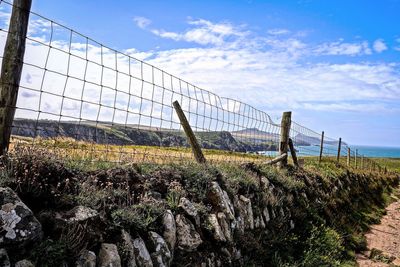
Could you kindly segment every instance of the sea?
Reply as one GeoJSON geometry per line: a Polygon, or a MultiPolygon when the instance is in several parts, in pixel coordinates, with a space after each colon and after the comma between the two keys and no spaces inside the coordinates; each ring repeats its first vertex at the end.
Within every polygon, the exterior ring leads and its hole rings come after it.
{"type": "MultiPolygon", "coordinates": [[[[388,158],[400,158],[400,147],[392,147],[376,146],[354,145],[348,145],[354,151],[357,149],[359,155],[364,155],[365,157],[388,158]]],[[[320,152],[319,146],[296,146],[297,154],[301,156],[318,156],[320,152]]],[[[337,146],[325,145],[324,150],[324,155],[329,154],[327,155],[337,156],[337,146]]],[[[274,156],[279,153],[272,151],[266,151],[262,153],[270,156],[274,156]]],[[[341,154],[346,156],[347,151],[342,151],[341,154]]]]}

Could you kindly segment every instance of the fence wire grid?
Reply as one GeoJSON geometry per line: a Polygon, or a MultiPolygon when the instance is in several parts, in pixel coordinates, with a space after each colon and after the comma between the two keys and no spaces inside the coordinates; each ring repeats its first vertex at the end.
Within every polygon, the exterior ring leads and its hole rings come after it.
{"type": "MultiPolygon", "coordinates": [[[[76,160],[113,162],[117,163],[130,162],[167,162],[194,159],[172,104],[175,100],[179,102],[202,148],[207,160],[214,161],[260,162],[277,155],[279,146],[280,124],[274,123],[268,114],[238,100],[222,97],[194,85],[134,57],[127,52],[120,52],[103,45],[88,37],[34,12],[30,12],[30,16],[24,59],[14,59],[23,61],[23,69],[19,89],[15,118],[12,125],[12,138],[10,149],[20,146],[44,148],[62,157],[76,160]]],[[[293,121],[290,134],[299,156],[319,156],[321,143],[321,134],[307,128],[293,121]]],[[[1,60],[4,60],[4,46],[7,35],[16,34],[9,31],[9,20],[13,4],[7,1],[0,1],[0,48],[1,60]]],[[[338,140],[326,137],[323,141],[323,156],[335,158],[338,152],[338,140]]],[[[343,141],[340,155],[345,159],[348,153],[348,145],[343,141]]],[[[350,160],[354,160],[356,152],[351,150],[350,160]]]]}

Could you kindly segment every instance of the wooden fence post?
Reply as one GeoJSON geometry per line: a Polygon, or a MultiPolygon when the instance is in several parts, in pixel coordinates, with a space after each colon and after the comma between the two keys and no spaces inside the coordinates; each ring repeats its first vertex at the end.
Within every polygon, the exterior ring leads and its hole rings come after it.
{"type": "MultiPolygon", "coordinates": [[[[288,112],[284,112],[282,117],[281,124],[280,138],[279,153],[281,155],[288,154],[288,150],[289,138],[291,123],[291,113],[290,111],[288,112]]],[[[281,167],[286,167],[287,165],[287,157],[286,157],[278,163],[280,168],[281,167]]]]}
{"type": "Polygon", "coordinates": [[[172,102],[181,124],[184,130],[188,140],[193,152],[195,158],[197,162],[202,164],[206,163],[206,160],[202,152],[201,148],[187,119],[178,101],[172,102]]]}
{"type": "Polygon", "coordinates": [[[337,163],[339,163],[341,150],[341,138],[339,138],[338,148],[337,159],[337,163]]]}
{"type": "Polygon", "coordinates": [[[355,152],[355,157],[354,155],[355,159],[355,168],[357,168],[357,157],[358,149],[356,149],[355,152]]]}
{"type": "Polygon", "coordinates": [[[351,154],[350,156],[351,152],[351,151],[349,147],[347,149],[347,165],[349,168],[350,164],[350,158],[351,154]]]}
{"type": "Polygon", "coordinates": [[[363,169],[364,167],[364,155],[362,155],[361,158],[361,163],[360,168],[363,169]]]}
{"type": "Polygon", "coordinates": [[[4,155],[8,150],[11,133],[11,128],[15,113],[15,106],[17,101],[18,91],[22,71],[24,54],[25,52],[25,45],[31,5],[32,0],[14,0],[13,5],[8,34],[4,50],[0,80],[0,144],[1,154],[4,155]]]}
{"type": "Polygon", "coordinates": [[[296,167],[300,167],[299,166],[296,153],[293,142],[291,138],[290,137],[288,143],[290,151],[292,156],[293,162],[296,167]]]}
{"type": "Polygon", "coordinates": [[[324,131],[322,131],[321,139],[320,150],[319,159],[319,163],[321,163],[322,159],[323,150],[324,136],[324,131]]]}

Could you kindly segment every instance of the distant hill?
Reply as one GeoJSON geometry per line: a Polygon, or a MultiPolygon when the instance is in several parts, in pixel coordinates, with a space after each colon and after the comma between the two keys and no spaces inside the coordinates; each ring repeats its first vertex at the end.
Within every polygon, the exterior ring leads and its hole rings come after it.
{"type": "MultiPolygon", "coordinates": [[[[167,147],[188,146],[184,132],[150,127],[139,127],[136,125],[113,125],[109,123],[81,122],[45,120],[15,119],[13,124],[12,134],[17,136],[51,138],[63,137],[72,138],[80,141],[93,142],[100,144],[125,145],[165,146],[167,147]]],[[[251,139],[249,133],[241,132],[232,133],[225,131],[215,132],[196,132],[196,135],[202,147],[208,149],[216,149],[242,152],[273,151],[277,151],[277,144],[273,140],[277,140],[275,135],[271,135],[271,140],[251,139]]]]}
{"type": "MultiPolygon", "coordinates": [[[[300,133],[296,135],[294,139],[295,139],[295,143],[297,143],[297,145],[303,145],[300,143],[302,143],[314,146],[319,146],[321,142],[321,140],[320,138],[308,136],[300,133]]],[[[326,144],[334,146],[338,146],[338,141],[336,140],[332,141],[326,140],[324,140],[324,144],[326,144]]],[[[344,142],[342,142],[342,145],[348,145],[344,142]]]]}

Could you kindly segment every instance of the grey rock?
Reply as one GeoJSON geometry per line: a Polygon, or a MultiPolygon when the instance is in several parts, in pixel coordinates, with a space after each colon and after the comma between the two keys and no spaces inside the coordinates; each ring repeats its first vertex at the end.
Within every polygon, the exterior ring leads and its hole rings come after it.
{"type": "Polygon", "coordinates": [[[269,212],[268,207],[265,207],[263,211],[263,215],[265,220],[265,223],[268,223],[270,220],[271,219],[270,216],[269,212]]]}
{"type": "MultiPolygon", "coordinates": [[[[15,267],[35,267],[35,265],[30,261],[25,259],[20,261],[19,261],[15,263],[15,267]]],[[[94,267],[96,266],[94,265],[93,265],[94,267]]]]}
{"type": "Polygon", "coordinates": [[[117,246],[114,244],[102,243],[101,246],[98,257],[98,267],[121,267],[121,261],[120,257],[118,253],[117,246]]]}
{"type": "Polygon", "coordinates": [[[295,224],[293,220],[290,220],[290,228],[292,231],[295,227],[295,224]]]}
{"type": "Polygon", "coordinates": [[[96,267],[96,255],[93,251],[83,250],[78,257],[77,261],[76,262],[76,267],[96,267]]]}
{"type": "Polygon", "coordinates": [[[123,252],[120,256],[121,256],[122,265],[128,267],[137,267],[136,263],[134,250],[133,241],[130,234],[124,230],[122,230],[121,233],[121,241],[119,245],[121,248],[123,252]]]}
{"type": "Polygon", "coordinates": [[[64,213],[60,214],[56,214],[57,219],[60,219],[66,222],[82,222],[86,221],[90,219],[93,219],[99,216],[99,213],[95,210],[88,207],[82,206],[77,206],[72,209],[64,213]]]}
{"type": "Polygon", "coordinates": [[[220,211],[224,212],[226,215],[230,220],[234,220],[235,218],[235,214],[233,205],[227,193],[223,190],[221,188],[217,182],[212,182],[208,195],[208,198],[214,207],[216,207],[220,209],[220,211]]]}
{"type": "Polygon", "coordinates": [[[0,247],[9,248],[13,251],[18,251],[19,254],[23,254],[29,245],[41,240],[43,234],[41,225],[32,212],[19,198],[15,192],[9,188],[0,187],[0,247]]]}
{"type": "Polygon", "coordinates": [[[182,197],[181,199],[180,197],[179,207],[183,209],[187,216],[192,218],[195,222],[196,226],[199,226],[200,224],[200,217],[196,208],[191,201],[184,197],[182,197]]]}
{"type": "Polygon", "coordinates": [[[258,217],[257,215],[255,219],[254,220],[254,227],[257,229],[262,228],[260,229],[264,229],[266,226],[264,222],[264,220],[262,216],[260,214],[258,217]]]}
{"type": "Polygon", "coordinates": [[[199,245],[203,242],[200,236],[196,231],[195,228],[191,222],[182,215],[178,215],[176,216],[177,238],[177,242],[178,248],[184,251],[190,252],[196,250],[199,245]]]}
{"type": "Polygon", "coordinates": [[[235,196],[234,202],[237,209],[242,220],[243,220],[244,228],[253,230],[254,228],[254,220],[251,202],[251,200],[241,195],[238,197],[235,196]]]}
{"type": "Polygon", "coordinates": [[[158,234],[154,232],[150,231],[149,234],[149,238],[154,252],[150,254],[153,260],[153,265],[159,267],[170,266],[172,258],[172,256],[167,244],[163,238],[158,234]]]}
{"type": "Polygon", "coordinates": [[[231,228],[228,222],[225,214],[221,212],[220,211],[217,215],[218,221],[222,231],[225,237],[226,241],[230,241],[229,242],[233,241],[231,230],[231,228]]]}
{"type": "Polygon", "coordinates": [[[175,248],[176,240],[176,227],[175,220],[174,216],[170,210],[168,210],[164,213],[163,218],[163,226],[164,230],[163,235],[164,239],[167,243],[171,252],[173,252],[175,248]]]}
{"type": "Polygon", "coordinates": [[[0,251],[0,267],[11,267],[10,262],[7,252],[4,248],[1,248],[0,251]]]}
{"type": "Polygon", "coordinates": [[[225,242],[226,240],[226,239],[220,226],[218,220],[217,216],[214,214],[210,214],[207,218],[209,224],[211,228],[211,230],[213,234],[213,238],[217,241],[221,242],[225,242]]]}
{"type": "Polygon", "coordinates": [[[151,257],[145,244],[142,238],[141,237],[137,237],[139,238],[134,239],[133,244],[135,254],[136,262],[137,266],[142,267],[153,267],[153,263],[151,259],[151,257]]]}

